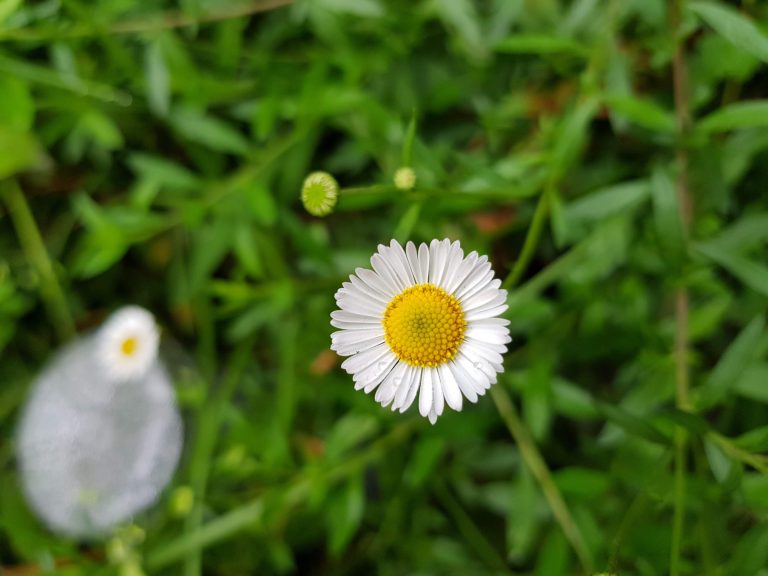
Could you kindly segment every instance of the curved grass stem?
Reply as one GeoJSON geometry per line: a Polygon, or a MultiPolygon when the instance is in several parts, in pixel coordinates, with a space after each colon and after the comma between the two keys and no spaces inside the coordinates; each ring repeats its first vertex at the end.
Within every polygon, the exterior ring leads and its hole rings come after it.
{"type": "Polygon", "coordinates": [[[586,573],[591,574],[593,569],[593,561],[580,531],[573,518],[567,505],[553,479],[548,467],[526,427],[519,417],[517,411],[505,390],[499,385],[491,387],[491,394],[498,411],[510,432],[528,468],[536,479],[555,518],[576,554],[583,569],[586,573]]]}
{"type": "Polygon", "coordinates": [[[60,284],[36,222],[22,190],[15,179],[10,179],[3,183],[0,192],[5,201],[20,243],[27,259],[36,272],[39,278],[41,295],[58,336],[63,341],[71,339],[76,334],[75,325],[69,310],[64,292],[60,284]]]}

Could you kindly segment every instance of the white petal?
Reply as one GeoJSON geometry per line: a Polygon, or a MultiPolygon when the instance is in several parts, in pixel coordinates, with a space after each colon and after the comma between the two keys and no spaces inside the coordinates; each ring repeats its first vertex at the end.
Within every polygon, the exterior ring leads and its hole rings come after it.
{"type": "Polygon", "coordinates": [[[353,323],[374,323],[379,320],[376,316],[369,314],[363,314],[342,310],[335,310],[331,312],[331,319],[353,323]]]}
{"type": "Polygon", "coordinates": [[[483,342],[491,344],[507,344],[512,340],[509,334],[509,330],[504,327],[489,327],[479,326],[473,323],[468,325],[465,333],[465,337],[474,339],[483,342]]]}
{"type": "Polygon", "coordinates": [[[501,366],[503,359],[500,353],[496,352],[487,346],[472,340],[465,340],[461,346],[461,352],[470,358],[481,359],[490,363],[495,366],[501,366]]]}
{"type": "Polygon", "coordinates": [[[415,373],[415,368],[403,362],[401,362],[405,367],[405,371],[401,381],[398,387],[393,401],[391,407],[393,411],[398,409],[403,403],[408,395],[409,389],[415,373]]]}
{"type": "Polygon", "coordinates": [[[428,368],[424,370],[431,373],[431,377],[433,388],[433,409],[438,416],[443,413],[445,403],[439,374],[435,368],[428,368]]]}
{"type": "Polygon", "coordinates": [[[433,387],[431,379],[431,375],[428,369],[423,369],[422,372],[419,399],[419,411],[422,416],[427,416],[433,407],[433,387]]]}
{"type": "Polygon", "coordinates": [[[449,281],[444,281],[444,286],[447,292],[453,294],[475,266],[478,256],[477,252],[473,251],[465,258],[460,262],[449,281]]]}
{"type": "Polygon", "coordinates": [[[398,362],[390,372],[379,387],[376,393],[375,400],[385,407],[393,400],[398,389],[402,384],[407,366],[404,362],[398,362]]]}
{"type": "Polygon", "coordinates": [[[406,256],[415,279],[415,283],[420,284],[426,283],[427,279],[422,277],[420,264],[417,250],[413,242],[409,241],[406,246],[406,256]]]}
{"type": "Polygon", "coordinates": [[[428,415],[429,420],[432,425],[436,423],[438,415],[436,414],[434,410],[431,410],[428,415]]]}
{"type": "MultiPolygon", "coordinates": [[[[456,290],[455,294],[457,298],[463,297],[467,292],[483,282],[485,277],[493,278],[493,273],[491,269],[491,265],[488,261],[487,256],[480,256],[472,269],[467,275],[466,279],[462,282],[456,290]]],[[[486,282],[491,280],[485,280],[486,282]]]]}
{"type": "Polygon", "coordinates": [[[487,287],[474,293],[470,296],[465,296],[462,300],[462,304],[465,310],[475,309],[485,305],[493,301],[498,300],[497,304],[504,302],[507,298],[507,294],[506,290],[500,290],[499,288],[501,281],[497,279],[491,282],[487,287]]]}
{"type": "Polygon", "coordinates": [[[460,286],[455,295],[460,301],[464,301],[468,298],[486,288],[494,278],[494,271],[490,268],[490,264],[486,263],[483,267],[483,271],[476,274],[472,273],[468,276],[466,281],[460,286]]]}
{"type": "Polygon", "coordinates": [[[424,242],[419,246],[418,255],[420,273],[419,275],[422,280],[422,283],[426,283],[430,281],[429,273],[430,261],[430,252],[428,247],[424,242]]]}
{"type": "Polygon", "coordinates": [[[337,300],[337,305],[344,310],[362,315],[372,316],[381,319],[385,310],[385,306],[375,301],[368,299],[364,296],[349,293],[343,291],[337,300]]]}
{"type": "Polygon", "coordinates": [[[447,365],[462,393],[469,401],[473,403],[477,402],[477,394],[472,379],[461,366],[458,362],[452,361],[447,365]]]}
{"type": "MultiPolygon", "coordinates": [[[[398,293],[404,290],[408,285],[395,273],[391,260],[380,253],[376,253],[371,258],[371,264],[375,271],[391,285],[395,287],[398,293]]],[[[381,245],[380,249],[384,247],[381,245]]]]}
{"type": "Polygon", "coordinates": [[[485,308],[469,312],[465,314],[465,319],[468,323],[477,320],[497,316],[508,310],[508,305],[505,303],[492,308],[485,308]]]}
{"type": "Polygon", "coordinates": [[[429,278],[429,282],[440,287],[441,280],[443,276],[448,254],[447,253],[447,249],[449,245],[447,240],[441,242],[435,239],[434,238],[430,244],[430,257],[429,278]]]}
{"type": "Polygon", "coordinates": [[[341,330],[357,331],[360,330],[371,330],[382,326],[381,322],[372,318],[365,322],[352,322],[334,319],[331,320],[331,325],[341,330]]]}
{"type": "Polygon", "coordinates": [[[379,291],[367,285],[359,277],[352,275],[354,276],[350,276],[350,281],[355,290],[359,291],[360,294],[385,306],[386,306],[390,300],[379,291]]]}
{"type": "Polygon", "coordinates": [[[349,356],[366,350],[384,342],[384,333],[382,328],[370,330],[362,330],[348,331],[344,330],[332,333],[331,337],[332,343],[330,348],[342,356],[349,356]]]}
{"type": "Polygon", "coordinates": [[[497,344],[486,342],[481,341],[474,338],[465,336],[464,344],[469,343],[473,346],[479,346],[483,348],[498,354],[505,354],[508,350],[506,345],[502,344],[497,344]]]}
{"type": "Polygon", "coordinates": [[[384,343],[365,351],[349,357],[340,366],[350,374],[362,371],[371,365],[375,363],[388,354],[393,355],[388,346],[384,343]]]}
{"type": "Polygon", "coordinates": [[[462,394],[454,377],[452,372],[447,364],[443,364],[438,369],[444,397],[446,402],[454,411],[462,411],[462,394]]]}
{"type": "Polygon", "coordinates": [[[454,280],[464,259],[462,250],[458,241],[456,241],[449,245],[445,267],[445,271],[441,280],[440,286],[449,293],[452,291],[448,287],[454,284],[454,280]]]}
{"type": "Polygon", "coordinates": [[[466,375],[470,378],[469,382],[474,388],[478,395],[484,395],[485,391],[490,387],[490,380],[486,373],[479,368],[479,361],[476,365],[465,356],[460,353],[457,356],[455,361],[459,364],[464,371],[466,375]]]}
{"type": "Polygon", "coordinates": [[[397,261],[401,270],[404,275],[404,279],[407,285],[410,286],[416,283],[413,271],[403,248],[394,238],[390,243],[390,253],[392,258],[397,261]]]}
{"type": "MultiPolygon", "coordinates": [[[[410,286],[412,282],[409,276],[408,267],[399,257],[397,253],[393,248],[380,244],[378,247],[378,251],[382,258],[383,262],[388,268],[400,287],[404,288],[410,286]]],[[[395,243],[402,252],[402,248],[395,242],[395,243]]]]}
{"type": "Polygon", "coordinates": [[[367,369],[354,375],[353,379],[355,382],[355,390],[363,389],[366,394],[369,393],[379,385],[390,372],[398,360],[395,355],[391,353],[373,364],[367,369]]]}
{"type": "Polygon", "coordinates": [[[360,280],[372,289],[377,291],[388,302],[394,295],[398,293],[397,287],[392,284],[373,271],[365,268],[356,268],[355,273],[360,280]]]}
{"type": "Polygon", "coordinates": [[[423,372],[423,368],[413,367],[414,372],[412,379],[409,385],[409,389],[405,401],[400,405],[399,409],[401,413],[405,412],[411,405],[415,399],[421,384],[423,372]]]}

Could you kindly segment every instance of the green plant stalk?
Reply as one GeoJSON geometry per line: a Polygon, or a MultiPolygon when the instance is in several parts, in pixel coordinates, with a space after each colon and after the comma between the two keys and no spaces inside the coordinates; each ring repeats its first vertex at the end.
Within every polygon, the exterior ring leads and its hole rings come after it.
{"type": "Polygon", "coordinates": [[[491,394],[498,411],[516,443],[525,463],[538,482],[555,518],[563,531],[565,536],[578,556],[581,566],[586,573],[591,574],[593,569],[593,561],[579,529],[573,519],[568,507],[555,483],[547,466],[526,427],[519,417],[517,411],[505,390],[500,385],[496,385],[491,388],[491,394]]]}
{"type": "Polygon", "coordinates": [[[57,278],[50,258],[44,243],[39,229],[24,195],[16,180],[10,179],[2,183],[1,191],[21,245],[27,259],[39,276],[41,294],[60,341],[66,341],[74,337],[76,332],[75,325],[69,310],[63,290],[57,278]]]}
{"type": "MultiPolygon", "coordinates": [[[[195,441],[194,451],[190,465],[190,483],[195,499],[194,506],[184,524],[184,535],[196,534],[202,524],[205,495],[211,462],[216,444],[223,408],[233,395],[246,367],[254,340],[250,339],[242,342],[235,351],[229,365],[230,367],[226,378],[211,405],[206,405],[202,410],[195,441]]],[[[185,557],[184,572],[186,576],[196,576],[202,573],[202,562],[201,547],[191,549],[185,557]]]]}
{"type": "MultiPolygon", "coordinates": [[[[685,138],[690,129],[691,119],[689,104],[688,83],[684,49],[684,39],[679,38],[684,0],[676,0],[671,7],[671,19],[672,31],[676,44],[672,62],[674,99],[678,141],[675,160],[677,167],[676,194],[686,244],[692,218],[692,199],[688,186],[688,154],[684,146],[685,138]]],[[[679,576],[680,572],[685,516],[686,486],[687,432],[681,428],[677,428],[675,436],[674,498],[672,537],[670,552],[670,576],[679,576]]],[[[689,399],[690,377],[688,363],[689,349],[689,299],[687,287],[680,284],[675,293],[675,351],[676,381],[675,396],[677,409],[685,411],[691,408],[689,399]]]]}
{"type": "Polygon", "coordinates": [[[502,288],[509,289],[519,282],[520,279],[527,268],[532,258],[539,241],[546,219],[549,209],[549,187],[540,196],[534,212],[532,220],[527,232],[523,247],[512,269],[502,284],[502,288]]]}
{"type": "Polygon", "coordinates": [[[278,501],[288,510],[300,504],[307,498],[316,482],[334,482],[358,472],[366,465],[386,452],[393,446],[405,440],[419,427],[425,425],[422,419],[413,419],[394,427],[387,435],[372,443],[363,451],[348,458],[337,466],[319,472],[315,469],[311,469],[297,475],[287,488],[261,495],[240,507],[211,521],[192,532],[186,533],[176,540],[147,555],[146,567],[153,571],[179,561],[206,547],[225,540],[248,528],[258,527],[263,516],[268,496],[275,496],[274,501],[278,501]]]}
{"type": "Polygon", "coordinates": [[[436,483],[436,493],[441,502],[453,519],[457,527],[467,541],[489,567],[494,570],[500,570],[509,574],[509,569],[505,561],[488,541],[471,517],[462,507],[442,480],[436,483]]]}

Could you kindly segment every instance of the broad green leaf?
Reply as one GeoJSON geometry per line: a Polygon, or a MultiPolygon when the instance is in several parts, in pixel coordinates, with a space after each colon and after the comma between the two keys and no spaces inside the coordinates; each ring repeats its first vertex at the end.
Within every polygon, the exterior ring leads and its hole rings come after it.
{"type": "Polygon", "coordinates": [[[648,180],[639,180],[621,183],[596,190],[566,205],[564,213],[569,226],[601,220],[615,214],[632,210],[650,197],[650,186],[648,180]]]}
{"type": "Polygon", "coordinates": [[[589,134],[589,127],[598,109],[598,100],[589,98],[581,101],[563,117],[557,131],[551,154],[550,178],[556,182],[563,177],[576,161],[581,154],[588,140],[589,134]]]}
{"type": "Polygon", "coordinates": [[[426,484],[443,457],[445,453],[446,440],[439,436],[426,436],[419,439],[412,451],[407,465],[404,471],[403,479],[406,484],[414,488],[419,488],[426,484]]]}
{"type": "Polygon", "coordinates": [[[749,399],[768,404],[768,364],[762,363],[757,363],[752,366],[746,368],[741,376],[735,384],[735,391],[740,395],[749,399]]]}
{"type": "Polygon", "coordinates": [[[700,244],[696,246],[696,251],[711,260],[718,264],[738,278],[746,285],[758,293],[768,296],[768,267],[758,262],[752,260],[738,253],[714,244],[700,244]]]}
{"type": "Polygon", "coordinates": [[[486,47],[475,3],[470,0],[434,0],[434,6],[438,15],[448,28],[455,31],[460,40],[470,54],[477,57],[485,57],[486,47]]]}
{"type": "Polygon", "coordinates": [[[0,162],[0,179],[10,176],[22,171],[41,165],[41,159],[44,158],[42,151],[32,134],[7,127],[0,126],[0,162]]]}
{"type": "Polygon", "coordinates": [[[168,114],[170,107],[170,79],[161,44],[158,42],[151,42],[145,49],[144,63],[145,87],[148,102],[150,110],[158,116],[164,117],[168,114]]]}
{"type": "Polygon", "coordinates": [[[588,501],[592,499],[601,497],[608,489],[611,481],[609,476],[605,471],[575,466],[571,466],[559,470],[553,474],[555,482],[565,496],[588,501]]]}
{"type": "Polygon", "coordinates": [[[131,155],[128,160],[128,166],[142,178],[153,181],[167,188],[181,190],[187,190],[199,187],[201,183],[197,176],[191,172],[187,168],[161,157],[138,152],[131,155]]]}
{"type": "Polygon", "coordinates": [[[587,56],[590,51],[588,47],[576,41],[566,37],[530,34],[519,34],[510,36],[499,42],[494,47],[497,52],[516,54],[567,54],[579,56],[587,56]]]}
{"type": "Polygon", "coordinates": [[[242,134],[226,122],[190,107],[175,108],[170,115],[170,121],[176,131],[181,135],[191,141],[202,145],[216,151],[244,155],[249,151],[249,143],[242,134]]]}
{"type": "Polygon", "coordinates": [[[656,167],[652,173],[651,182],[651,187],[654,210],[654,218],[660,243],[666,258],[670,264],[676,264],[681,261],[685,253],[685,239],[682,225],[681,212],[674,183],[667,171],[660,167],[656,167]]]}
{"type": "Polygon", "coordinates": [[[326,440],[325,449],[325,454],[328,459],[333,461],[341,458],[356,447],[368,440],[378,432],[380,427],[378,419],[370,415],[365,415],[350,413],[338,420],[328,436],[326,440]]]}
{"type": "Polygon", "coordinates": [[[764,333],[765,321],[764,316],[757,316],[744,328],[723,354],[708,378],[697,390],[700,395],[700,404],[704,407],[709,407],[718,403],[733,387],[743,372],[754,360],[764,333]]]}
{"type": "Polygon", "coordinates": [[[708,440],[704,442],[705,452],[712,472],[716,480],[721,483],[725,483],[732,472],[734,463],[723,453],[720,447],[708,440]]]}
{"type": "Polygon", "coordinates": [[[619,116],[637,125],[652,131],[664,133],[674,133],[676,129],[675,119],[672,112],[666,110],[649,100],[630,96],[610,96],[605,99],[608,107],[619,116]]]}
{"type": "MultiPolygon", "coordinates": [[[[733,443],[740,448],[754,453],[767,452],[768,450],[768,425],[754,429],[744,434],[743,434],[734,440],[733,443]]],[[[766,383],[768,388],[768,380],[766,383]]]]}
{"type": "Polygon", "coordinates": [[[715,238],[705,243],[706,246],[714,246],[721,250],[727,251],[742,252],[755,248],[768,241],[768,213],[763,212],[759,213],[751,214],[746,215],[724,230],[715,238]]]}
{"type": "Polygon", "coordinates": [[[633,414],[622,408],[605,402],[595,401],[595,405],[598,411],[610,422],[618,426],[629,434],[646,440],[653,443],[667,446],[671,444],[672,440],[666,436],[654,426],[646,419],[633,414]]]}
{"type": "Polygon", "coordinates": [[[35,106],[28,85],[24,82],[11,76],[0,76],[0,126],[5,126],[18,131],[27,131],[31,129],[35,113],[35,106]]]}
{"type": "Polygon", "coordinates": [[[737,47],[758,57],[768,63],[768,37],[747,17],[732,8],[722,4],[716,4],[712,2],[692,2],[687,5],[690,10],[700,17],[720,35],[737,47]]]}
{"type": "Polygon", "coordinates": [[[719,108],[701,120],[697,125],[697,129],[706,133],[713,133],[746,128],[758,128],[768,126],[768,99],[738,102],[719,108]]]}
{"type": "Polygon", "coordinates": [[[354,476],[331,497],[327,510],[327,519],[329,527],[329,548],[332,555],[337,556],[342,553],[358,529],[362,520],[365,504],[362,474],[354,476]]]}

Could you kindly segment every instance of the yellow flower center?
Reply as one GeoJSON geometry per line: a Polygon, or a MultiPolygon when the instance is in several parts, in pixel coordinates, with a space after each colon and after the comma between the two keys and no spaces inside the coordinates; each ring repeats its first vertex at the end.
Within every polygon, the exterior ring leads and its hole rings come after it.
{"type": "Polygon", "coordinates": [[[133,356],[136,351],[138,344],[136,337],[129,337],[122,341],[120,349],[122,354],[128,357],[133,356]]]}
{"type": "Polygon", "coordinates": [[[445,363],[455,356],[463,339],[467,323],[459,301],[444,290],[431,284],[420,284],[408,288],[391,300],[384,314],[383,324],[386,342],[398,358],[411,366],[432,367],[445,363]]]}

